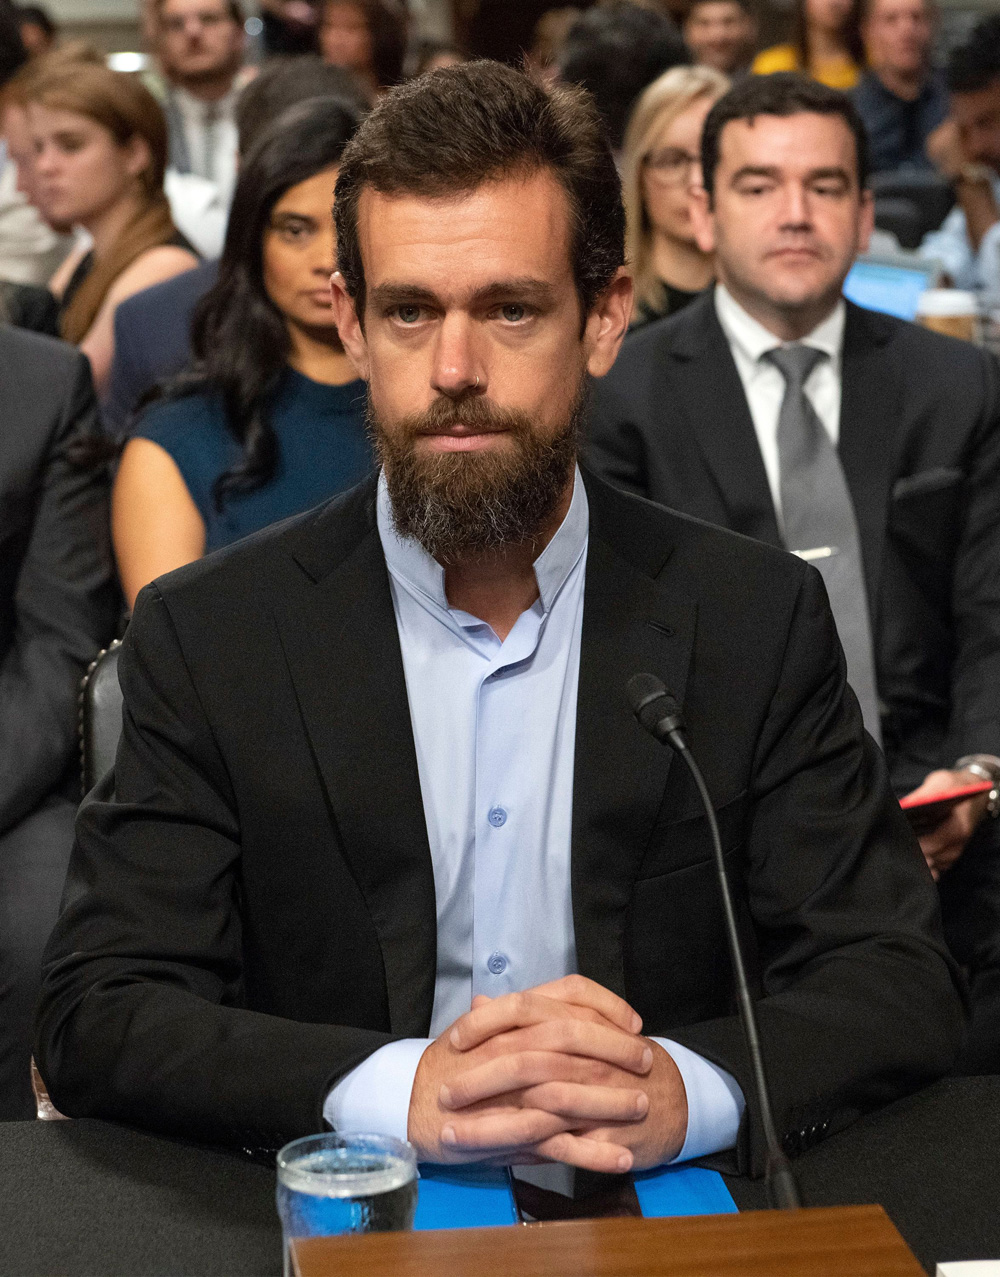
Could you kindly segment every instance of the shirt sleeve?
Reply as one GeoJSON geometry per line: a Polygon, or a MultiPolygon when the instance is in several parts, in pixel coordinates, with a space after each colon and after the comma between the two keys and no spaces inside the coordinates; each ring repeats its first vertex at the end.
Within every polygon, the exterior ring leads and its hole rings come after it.
{"type": "Polygon", "coordinates": [[[673,1161],[681,1162],[734,1148],[746,1100],[739,1085],[729,1073],[705,1058],[678,1043],[668,1039],[653,1037],[654,1041],[670,1054],[681,1075],[687,1097],[688,1123],[684,1144],[673,1161]]]}
{"type": "Polygon", "coordinates": [[[416,1071],[423,1053],[435,1039],[403,1039],[389,1044],[377,1050],[342,1078],[330,1091],[324,1103],[323,1116],[333,1130],[343,1133],[376,1133],[406,1140],[407,1134],[409,1103],[416,1071]]]}
{"type": "MultiPolygon", "coordinates": [[[[919,247],[919,255],[925,259],[937,259],[958,288],[968,289],[977,287],[977,257],[973,254],[968,236],[964,211],[957,206],[947,216],[939,229],[926,234],[919,247]]],[[[990,237],[989,231],[981,246],[979,260],[983,260],[982,251],[990,237]]]]}
{"type": "MultiPolygon", "coordinates": [[[[403,1039],[380,1048],[340,1080],[328,1094],[322,1115],[333,1130],[343,1133],[374,1132],[406,1140],[410,1095],[421,1056],[434,1039],[403,1039]]],[[[688,1126],[684,1144],[674,1161],[685,1161],[734,1147],[745,1104],[741,1089],[729,1073],[680,1044],[663,1038],[653,1038],[673,1059],[681,1074],[688,1102],[688,1126]]]]}

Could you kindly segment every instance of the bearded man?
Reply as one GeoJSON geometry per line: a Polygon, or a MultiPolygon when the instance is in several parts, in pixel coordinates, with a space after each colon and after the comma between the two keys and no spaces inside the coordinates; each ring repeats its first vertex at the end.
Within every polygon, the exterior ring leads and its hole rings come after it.
{"type": "Polygon", "coordinates": [[[408,1136],[424,1161],[553,1160],[610,1172],[733,1149],[740,1168],[760,1172],[763,1142],[733,992],[705,818],[687,773],[633,720],[624,687],[632,673],[651,670],[683,700],[692,745],[713,796],[753,968],[779,1134],[799,1148],[949,1069],[961,1038],[962,1010],[928,871],[889,789],[883,759],[863,730],[819,574],[797,559],[616,492],[577,469],[575,433],[588,378],[609,371],[627,327],[633,287],[623,264],[623,213],[614,163],[590,100],[575,88],[544,91],[515,69],[484,62],[444,70],[387,94],[345,152],[336,188],[338,330],[368,388],[381,474],[347,496],[159,580],[142,592],[120,657],[125,727],[115,769],[82,809],[64,912],[49,947],[36,1056],[58,1108],[261,1149],[322,1127],[408,1136]]]}

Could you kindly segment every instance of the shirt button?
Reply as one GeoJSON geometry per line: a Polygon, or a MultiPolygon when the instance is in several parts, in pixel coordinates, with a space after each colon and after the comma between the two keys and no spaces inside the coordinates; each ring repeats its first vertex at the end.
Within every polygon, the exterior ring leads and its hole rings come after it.
{"type": "Polygon", "coordinates": [[[498,976],[504,973],[507,968],[508,962],[505,956],[498,952],[494,952],[489,958],[487,962],[488,970],[494,975],[498,976]]]}
{"type": "Polygon", "coordinates": [[[506,823],[507,817],[507,812],[501,807],[498,806],[491,809],[488,815],[489,822],[493,827],[498,828],[502,827],[506,823]]]}

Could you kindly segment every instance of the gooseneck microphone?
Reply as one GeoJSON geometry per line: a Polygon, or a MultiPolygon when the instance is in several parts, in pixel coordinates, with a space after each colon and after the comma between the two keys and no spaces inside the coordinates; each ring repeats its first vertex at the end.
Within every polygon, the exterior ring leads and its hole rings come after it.
{"type": "Polygon", "coordinates": [[[748,1049],[767,1150],[765,1180],[769,1202],[773,1208],[794,1209],[802,1205],[793,1172],[777,1138],[754,1006],[747,981],[743,956],[715,812],[703,777],[684,736],[684,724],[677,700],[657,677],[648,673],[639,673],[629,679],[626,689],[634,713],[640,725],[660,742],[673,748],[686,763],[700,795],[709,825],[742,1026],[748,1049]]]}

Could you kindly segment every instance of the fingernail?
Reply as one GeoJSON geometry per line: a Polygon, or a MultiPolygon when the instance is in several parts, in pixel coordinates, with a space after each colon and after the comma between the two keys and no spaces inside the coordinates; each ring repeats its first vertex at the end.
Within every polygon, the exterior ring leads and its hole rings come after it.
{"type": "Polygon", "coordinates": [[[452,1126],[448,1125],[443,1128],[441,1134],[441,1141],[445,1144],[454,1144],[458,1141],[455,1130],[452,1126]]]}
{"type": "Polygon", "coordinates": [[[640,1016],[634,1013],[632,1018],[631,1027],[631,1031],[636,1034],[640,1033],[642,1026],[642,1020],[640,1016]]]}
{"type": "Polygon", "coordinates": [[[449,1040],[454,1047],[459,1048],[460,1044],[460,1035],[457,1028],[453,1028],[449,1036],[449,1040]]]}
{"type": "Polygon", "coordinates": [[[644,1116],[648,1110],[649,1104],[648,1096],[643,1093],[639,1093],[636,1098],[635,1109],[638,1116],[644,1116]]]}
{"type": "Polygon", "coordinates": [[[626,1152],[621,1155],[618,1160],[617,1167],[618,1171],[622,1172],[626,1172],[630,1170],[633,1163],[633,1159],[631,1154],[626,1152]]]}
{"type": "Polygon", "coordinates": [[[646,1048],[643,1053],[642,1060],[642,1066],[643,1070],[647,1070],[652,1067],[653,1055],[651,1048],[646,1048]]]}
{"type": "Polygon", "coordinates": [[[452,1103],[452,1095],[448,1086],[442,1083],[439,1093],[440,1102],[446,1107],[451,1107],[452,1103]]]}

